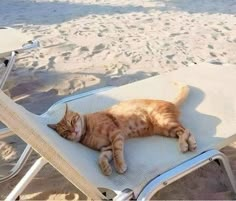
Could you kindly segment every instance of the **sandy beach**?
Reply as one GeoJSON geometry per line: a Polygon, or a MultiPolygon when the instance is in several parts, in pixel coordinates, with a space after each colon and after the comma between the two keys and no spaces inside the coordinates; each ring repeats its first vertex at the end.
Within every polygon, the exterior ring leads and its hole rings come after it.
{"type": "MultiPolygon", "coordinates": [[[[4,89],[15,101],[34,113],[40,114],[44,112],[56,101],[66,96],[108,86],[118,86],[181,68],[185,68],[203,62],[207,62],[221,65],[225,63],[236,64],[236,0],[149,0],[145,1],[139,0],[86,0],[0,0],[0,26],[7,26],[15,28],[24,33],[31,35],[40,42],[40,48],[20,56],[6,84],[4,89]]],[[[228,187],[228,182],[224,172],[217,164],[212,163],[204,167],[163,189],[155,195],[154,199],[166,200],[170,199],[221,200],[235,200],[236,196],[228,187]]],[[[80,192],[61,175],[48,165],[34,179],[19,198],[23,200],[82,200],[87,199],[80,192]]],[[[18,159],[25,146],[24,142],[15,136],[0,141],[0,174],[6,173],[7,169],[18,159]]],[[[0,184],[0,199],[4,199],[39,155],[34,152],[21,173],[9,182],[0,184]]],[[[222,150],[229,158],[236,177],[236,142],[232,142],[231,145],[222,150]]]]}

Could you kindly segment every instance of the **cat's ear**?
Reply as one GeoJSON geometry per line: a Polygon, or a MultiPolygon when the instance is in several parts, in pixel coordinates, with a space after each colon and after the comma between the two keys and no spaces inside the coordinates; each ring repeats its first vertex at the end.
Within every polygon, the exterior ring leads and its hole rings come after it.
{"type": "Polygon", "coordinates": [[[54,130],[56,129],[56,124],[47,124],[48,127],[54,130]]]}
{"type": "Polygon", "coordinates": [[[69,109],[68,110],[68,105],[66,104],[65,116],[67,116],[69,109]]]}

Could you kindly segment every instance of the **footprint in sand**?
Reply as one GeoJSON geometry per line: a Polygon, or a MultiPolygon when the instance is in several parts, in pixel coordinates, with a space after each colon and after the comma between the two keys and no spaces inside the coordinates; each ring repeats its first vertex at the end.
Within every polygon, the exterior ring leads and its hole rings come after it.
{"type": "Polygon", "coordinates": [[[102,29],[98,30],[102,33],[106,32],[110,32],[109,31],[105,26],[104,29],[102,29]]]}
{"type": "Polygon", "coordinates": [[[1,160],[6,161],[13,160],[17,158],[17,153],[15,149],[12,145],[5,143],[7,142],[1,141],[0,142],[0,162],[1,160]]]}
{"type": "Polygon", "coordinates": [[[170,55],[166,55],[167,58],[171,60],[172,60],[175,55],[176,54],[172,54],[170,55]]]}
{"type": "Polygon", "coordinates": [[[188,62],[186,61],[182,61],[181,63],[186,66],[188,66],[188,62]]]}
{"type": "Polygon", "coordinates": [[[188,59],[186,60],[192,63],[197,64],[197,61],[196,63],[194,57],[189,57],[185,58],[188,59]]]}
{"type": "Polygon", "coordinates": [[[38,68],[37,67],[37,71],[41,71],[46,69],[46,66],[42,66],[38,68]]]}
{"type": "Polygon", "coordinates": [[[153,56],[154,53],[152,48],[149,42],[146,42],[146,46],[148,51],[146,51],[147,54],[151,53],[153,56]]]}
{"type": "Polygon", "coordinates": [[[169,35],[171,36],[169,37],[174,37],[180,35],[180,33],[174,33],[169,35]]]}
{"type": "Polygon", "coordinates": [[[217,57],[215,53],[213,52],[208,53],[213,57],[217,57]]]}
{"type": "Polygon", "coordinates": [[[85,86],[85,82],[82,81],[77,79],[76,79],[69,81],[69,89],[68,89],[71,94],[74,93],[74,92],[79,90],[80,89],[84,88],[85,86]]]}
{"type": "Polygon", "coordinates": [[[214,60],[209,62],[212,64],[219,65],[220,65],[224,64],[219,60],[214,60]]]}
{"type": "Polygon", "coordinates": [[[69,60],[71,53],[72,52],[64,52],[66,53],[63,53],[60,55],[64,57],[64,60],[69,60]]]}
{"type": "Polygon", "coordinates": [[[89,50],[90,49],[86,46],[82,46],[84,47],[81,47],[79,51],[80,51],[80,53],[88,52],[89,50]]]}
{"type": "Polygon", "coordinates": [[[55,67],[54,66],[56,57],[54,56],[53,56],[49,58],[48,67],[48,71],[50,69],[54,69],[55,67]]]}
{"type": "Polygon", "coordinates": [[[61,85],[57,86],[58,87],[57,89],[58,91],[58,95],[66,95],[71,94],[83,88],[84,88],[85,84],[84,82],[78,79],[71,79],[73,80],[67,81],[62,83],[61,85]]]}
{"type": "Polygon", "coordinates": [[[215,40],[217,40],[217,35],[215,34],[211,34],[212,38],[215,40]]]}
{"type": "Polygon", "coordinates": [[[60,34],[64,36],[67,36],[68,34],[66,30],[59,30],[60,34]]]}
{"type": "Polygon", "coordinates": [[[125,51],[124,53],[128,58],[132,53],[133,52],[129,52],[125,51]]]}
{"type": "Polygon", "coordinates": [[[34,38],[37,39],[42,37],[44,35],[35,35],[34,38]]]}
{"type": "Polygon", "coordinates": [[[148,22],[152,22],[155,21],[151,18],[149,18],[144,21],[148,22]]]}
{"type": "Polygon", "coordinates": [[[40,58],[44,58],[44,54],[42,53],[40,53],[39,56],[40,58]]]}
{"type": "Polygon", "coordinates": [[[220,30],[216,28],[212,28],[212,30],[214,30],[216,32],[222,32],[220,30]]]}
{"type": "Polygon", "coordinates": [[[183,46],[184,46],[184,42],[180,40],[176,41],[175,43],[180,45],[183,46]]]}
{"type": "Polygon", "coordinates": [[[132,58],[132,63],[137,63],[141,61],[142,60],[142,56],[140,55],[134,55],[132,58]]]}
{"type": "Polygon", "coordinates": [[[38,65],[38,61],[34,61],[32,64],[33,67],[37,67],[38,65]]]}
{"type": "Polygon", "coordinates": [[[119,63],[120,64],[114,64],[106,68],[106,74],[109,74],[111,77],[112,78],[118,77],[122,75],[126,74],[127,70],[131,67],[127,64],[123,64],[119,63]]]}
{"type": "Polygon", "coordinates": [[[215,47],[210,44],[208,44],[208,48],[211,49],[215,49],[213,48],[215,47]]]}
{"type": "Polygon", "coordinates": [[[99,53],[103,51],[104,50],[106,46],[102,43],[94,47],[93,51],[91,56],[95,56],[94,55],[99,53]]]}

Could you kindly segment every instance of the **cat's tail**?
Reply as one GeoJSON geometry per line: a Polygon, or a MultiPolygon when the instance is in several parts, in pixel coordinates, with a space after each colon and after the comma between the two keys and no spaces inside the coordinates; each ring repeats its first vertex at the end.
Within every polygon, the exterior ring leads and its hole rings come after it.
{"type": "Polygon", "coordinates": [[[180,107],[188,96],[190,90],[188,85],[186,85],[179,83],[175,82],[175,86],[176,84],[180,89],[180,90],[177,96],[173,102],[176,106],[176,107],[180,107]]]}

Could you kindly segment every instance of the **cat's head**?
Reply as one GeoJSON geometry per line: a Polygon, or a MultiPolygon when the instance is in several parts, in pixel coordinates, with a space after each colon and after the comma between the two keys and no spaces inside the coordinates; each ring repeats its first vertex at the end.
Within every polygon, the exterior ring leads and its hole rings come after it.
{"type": "Polygon", "coordinates": [[[81,138],[85,131],[83,130],[85,129],[84,120],[82,116],[79,113],[68,110],[68,106],[66,104],[66,109],[64,117],[58,123],[54,124],[48,124],[48,127],[52,128],[54,130],[61,136],[66,139],[77,142],[81,140],[81,138]]]}

